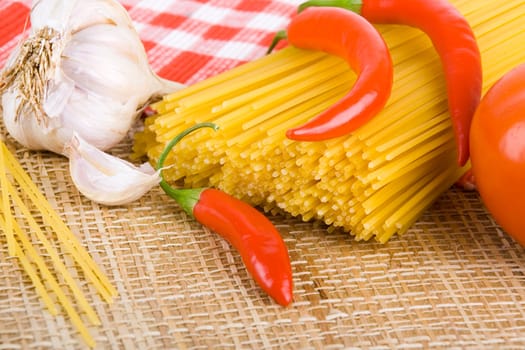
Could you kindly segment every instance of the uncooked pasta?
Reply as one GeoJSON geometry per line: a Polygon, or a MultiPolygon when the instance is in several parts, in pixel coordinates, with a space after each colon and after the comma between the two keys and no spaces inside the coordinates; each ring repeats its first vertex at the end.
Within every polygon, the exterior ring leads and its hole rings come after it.
{"type": "MultiPolygon", "coordinates": [[[[440,61],[428,37],[413,27],[378,26],[390,49],[395,68],[392,95],[384,110],[361,128],[346,136],[322,142],[297,142],[286,138],[285,131],[309,120],[339,100],[351,89],[356,76],[344,61],[328,54],[289,47],[240,66],[167,96],[151,106],[158,113],[146,119],[144,131],[135,135],[134,152],[136,157],[147,155],[154,163],[167,143],[181,131],[199,122],[213,122],[219,126],[219,131],[201,130],[182,140],[166,161],[165,165],[175,165],[163,171],[167,179],[188,187],[215,186],[272,213],[285,212],[306,220],[320,220],[330,227],[346,230],[360,240],[376,239],[384,243],[395,234],[403,234],[438,197],[455,183],[468,167],[460,168],[456,165],[455,141],[448,111],[445,81],[440,61]]],[[[522,49],[516,43],[525,42],[522,17],[525,13],[523,1],[511,1],[506,3],[457,1],[456,5],[470,22],[477,37],[482,55],[485,90],[505,72],[525,59],[522,49]]]]}
{"type": "Polygon", "coordinates": [[[96,289],[105,301],[110,302],[117,292],[107,277],[96,264],[77,238],[69,229],[39,190],[4,143],[0,141],[0,188],[2,192],[0,207],[0,227],[7,237],[8,251],[11,256],[17,257],[22,267],[29,277],[42,301],[52,315],[60,314],[60,306],[89,346],[93,347],[95,343],[81,317],[82,312],[91,324],[100,325],[99,318],[63,261],[65,255],[72,257],[76,265],[96,289]]]}

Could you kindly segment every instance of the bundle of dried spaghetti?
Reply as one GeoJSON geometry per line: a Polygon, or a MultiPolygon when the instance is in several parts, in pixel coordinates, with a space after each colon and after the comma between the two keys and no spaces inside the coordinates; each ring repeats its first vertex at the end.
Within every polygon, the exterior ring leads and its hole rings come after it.
{"type": "Polygon", "coordinates": [[[0,188],[1,192],[0,203],[0,227],[6,238],[9,254],[17,258],[33,284],[42,301],[51,314],[56,315],[63,310],[84,339],[87,345],[93,347],[95,342],[82,318],[85,316],[92,325],[100,325],[99,318],[67,266],[64,261],[71,258],[77,270],[91,283],[106,302],[110,302],[117,293],[107,277],[98,267],[76,236],[69,229],[39,190],[4,143],[0,139],[0,188]]]}
{"type": "MultiPolygon", "coordinates": [[[[456,166],[455,144],[447,107],[445,83],[439,59],[428,38],[416,29],[399,27],[379,27],[391,51],[395,67],[393,92],[385,109],[371,121],[349,136],[322,142],[294,142],[285,137],[286,130],[307,121],[340,99],[352,86],[355,76],[343,60],[323,53],[289,47],[273,54],[245,64],[170,95],[151,107],[158,112],[146,120],[144,131],[136,135],[134,149],[136,157],[146,154],[154,162],[166,144],[178,133],[197,122],[215,122],[221,129],[217,132],[202,130],[183,140],[164,164],[175,164],[163,174],[172,181],[183,180],[185,186],[216,186],[244,200],[272,212],[284,211],[305,220],[315,219],[351,232],[358,240],[376,239],[384,243],[394,234],[402,234],[416,221],[423,211],[458,179],[465,170],[456,166]]],[[[489,86],[504,72],[525,58],[517,43],[525,41],[524,24],[525,4],[515,0],[502,5],[498,3],[458,2],[457,6],[468,18],[478,38],[484,64],[485,86],[489,86]]]]}

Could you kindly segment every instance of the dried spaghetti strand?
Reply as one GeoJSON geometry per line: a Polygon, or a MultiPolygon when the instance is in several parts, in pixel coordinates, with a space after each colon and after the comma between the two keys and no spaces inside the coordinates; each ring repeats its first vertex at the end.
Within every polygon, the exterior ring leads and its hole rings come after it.
{"type": "MultiPolygon", "coordinates": [[[[86,326],[78,313],[75,309],[72,302],[64,292],[56,279],[30,241],[26,233],[20,229],[17,229],[17,235],[22,243],[22,248],[18,252],[18,258],[24,260],[31,260],[37,265],[43,280],[49,284],[51,289],[55,294],[59,302],[62,306],[75,327],[77,329],[88,346],[94,347],[95,343],[86,326]]],[[[88,317],[94,325],[100,325],[100,321],[90,306],[82,295],[79,296],[78,293],[74,293],[81,310],[87,313],[88,317]]],[[[69,272],[61,271],[62,277],[65,277],[66,282],[71,289],[72,285],[69,281],[69,272]]],[[[32,280],[36,277],[35,271],[30,269],[28,273],[33,276],[32,280]]],[[[56,252],[47,250],[52,257],[56,252]]]]}
{"type": "MultiPolygon", "coordinates": [[[[58,310],[46,289],[41,279],[38,275],[38,273],[31,263],[30,258],[33,262],[36,259],[42,259],[38,254],[34,255],[26,256],[17,240],[15,240],[13,236],[13,246],[14,254],[13,256],[18,258],[24,270],[27,273],[33,284],[37,293],[41,298],[44,304],[49,311],[53,315],[58,315],[58,310]]],[[[6,225],[6,221],[4,217],[0,214],[0,227],[4,230],[6,225]]],[[[12,224],[13,233],[21,230],[15,220],[12,224]]]]}
{"type": "Polygon", "coordinates": [[[54,234],[53,239],[57,238],[61,251],[70,256],[103,298],[108,302],[117,294],[106,275],[102,273],[78,239],[61,219],[4,143],[0,141],[0,163],[2,170],[0,181],[2,192],[0,207],[0,226],[4,232],[11,232],[11,237],[7,239],[11,250],[18,259],[22,267],[33,284],[35,290],[50,313],[56,316],[59,312],[51,295],[55,295],[58,302],[87,345],[91,347],[95,347],[95,342],[88,329],[81,318],[80,313],[84,314],[92,325],[101,325],[100,319],[82,291],[77,284],[71,273],[62,261],[61,257],[51,241],[49,234],[54,234]],[[21,220],[25,220],[24,225],[30,228],[31,236],[23,230],[21,220]],[[72,293],[74,299],[66,292],[66,288],[72,293]],[[15,211],[16,217],[11,211],[11,203],[15,211]]]}
{"type": "Polygon", "coordinates": [[[0,165],[3,167],[0,170],[0,189],[2,192],[2,212],[4,220],[3,230],[6,236],[8,248],[8,254],[11,256],[15,256],[15,244],[13,230],[13,223],[14,219],[11,210],[9,191],[7,189],[8,180],[6,175],[5,162],[3,147],[5,147],[4,143],[0,139],[0,143],[2,147],[0,150],[0,165]]]}
{"type": "Polygon", "coordinates": [[[76,237],[60,218],[56,212],[22,168],[18,162],[11,153],[7,151],[6,145],[2,145],[6,161],[5,165],[10,170],[20,187],[24,189],[25,193],[42,215],[42,217],[55,231],[60,242],[79,265],[83,271],[106,301],[111,301],[111,297],[117,295],[116,289],[112,285],[106,275],[100,270],[76,237]]]}
{"type": "MultiPolygon", "coordinates": [[[[21,197],[16,192],[12,185],[8,183],[8,188],[12,195],[13,200],[35,235],[41,245],[42,245],[52,261],[56,271],[62,276],[83,310],[93,324],[100,324],[100,320],[93,309],[86,300],[84,295],[60,258],[57,252],[53,247],[51,243],[40,226],[33,217],[29,209],[25,205],[21,197]]],[[[31,247],[29,237],[21,230],[17,232],[17,233],[22,242],[26,243],[25,248],[26,250],[31,247]]],[[[37,251],[32,251],[33,254],[38,255],[37,251]]],[[[51,277],[51,274],[46,273],[47,277],[51,277]]],[[[44,266],[39,267],[44,268],[44,266]]]]}

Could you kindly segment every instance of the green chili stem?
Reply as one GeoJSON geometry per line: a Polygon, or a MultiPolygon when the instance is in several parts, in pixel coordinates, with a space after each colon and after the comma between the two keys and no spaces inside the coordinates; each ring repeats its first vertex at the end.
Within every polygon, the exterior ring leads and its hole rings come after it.
{"type": "Polygon", "coordinates": [[[160,186],[168,196],[172,198],[191,216],[193,216],[193,209],[196,203],[198,202],[200,195],[205,188],[191,189],[178,189],[171,186],[166,182],[162,174],[163,166],[168,154],[173,148],[176,145],[187,135],[199,129],[207,127],[217,130],[218,126],[213,123],[206,122],[202,123],[199,123],[183,131],[172,139],[166,146],[160,155],[156,167],[159,172],[161,179],[160,186]]]}
{"type": "Polygon", "coordinates": [[[176,136],[168,143],[163,151],[159,157],[156,168],[158,170],[162,170],[163,165],[166,158],[169,153],[176,144],[177,144],[185,137],[189,134],[199,129],[207,127],[218,131],[218,127],[216,124],[208,122],[202,122],[204,123],[199,123],[183,131],[176,136]]]}
{"type": "Polygon", "coordinates": [[[302,12],[304,10],[309,7],[315,6],[319,7],[323,6],[330,7],[338,7],[342,8],[347,9],[356,13],[360,14],[362,6],[363,0],[311,0],[303,3],[298,7],[298,12],[302,12]]]}
{"type": "Polygon", "coordinates": [[[171,187],[168,183],[162,180],[160,184],[161,187],[167,195],[174,199],[189,216],[194,217],[193,210],[201,195],[201,193],[207,188],[187,189],[183,188],[179,189],[171,187]]]}
{"type": "Polygon", "coordinates": [[[283,40],[287,38],[287,34],[285,30],[280,30],[282,31],[278,31],[274,37],[271,44],[266,53],[266,54],[270,54],[278,43],[282,40],[283,40]]]}

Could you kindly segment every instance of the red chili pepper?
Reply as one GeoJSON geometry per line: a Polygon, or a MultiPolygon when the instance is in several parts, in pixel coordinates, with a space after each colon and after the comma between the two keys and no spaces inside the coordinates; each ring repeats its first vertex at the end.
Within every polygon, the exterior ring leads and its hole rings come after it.
{"type": "Polygon", "coordinates": [[[344,10],[335,8],[316,8],[299,14],[292,19],[286,32],[280,32],[277,36],[269,51],[275,46],[277,40],[287,37],[289,43],[297,47],[307,49],[320,50],[343,58],[357,74],[357,78],[351,90],[337,103],[302,126],[288,130],[286,136],[291,139],[305,141],[319,141],[345,135],[355,130],[372,118],[384,107],[390,95],[393,81],[393,72],[392,61],[387,46],[378,31],[367,21],[360,16],[344,10]]]}
{"type": "MultiPolygon", "coordinates": [[[[210,188],[192,189],[174,189],[163,178],[160,185],[167,194],[178,202],[185,211],[199,222],[219,234],[238,250],[247,269],[259,286],[281,305],[285,306],[291,303],[293,294],[292,271],[287,248],[278,231],[268,218],[260,212],[246,203],[219,190],[210,188]]],[[[168,144],[158,160],[157,169],[162,169],[165,158],[171,149],[187,134],[202,127],[216,127],[212,123],[201,123],[181,133],[168,144]]]]}
{"type": "Polygon", "coordinates": [[[373,23],[384,24],[403,24],[418,28],[428,35],[440,57],[445,73],[448,96],[448,103],[454,129],[458,154],[458,165],[464,165],[469,157],[469,135],[471,120],[480,101],[482,89],[482,70],[480,52],[473,32],[467,21],[456,8],[446,0],[310,0],[299,6],[299,11],[311,6],[332,6],[344,8],[361,14],[364,18],[373,23]]]}

